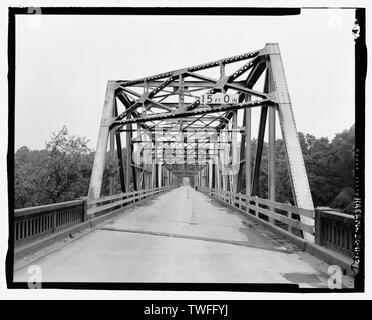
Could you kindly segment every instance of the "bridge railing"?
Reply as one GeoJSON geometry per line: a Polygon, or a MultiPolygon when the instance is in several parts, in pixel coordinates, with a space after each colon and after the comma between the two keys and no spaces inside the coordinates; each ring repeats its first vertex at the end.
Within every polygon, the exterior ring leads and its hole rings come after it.
{"type": "Polygon", "coordinates": [[[77,200],[54,204],[33,207],[15,210],[14,219],[14,229],[15,245],[18,245],[24,242],[36,239],[64,228],[76,223],[83,222],[86,218],[86,205],[85,201],[81,199],[82,200],[77,200]]]}
{"type": "Polygon", "coordinates": [[[354,216],[338,212],[328,208],[316,208],[315,211],[305,209],[256,197],[252,197],[241,194],[237,194],[227,191],[204,187],[199,186],[197,189],[225,203],[242,210],[290,232],[297,236],[301,236],[300,230],[315,235],[315,243],[348,256],[352,258],[353,252],[354,216]],[[315,228],[300,221],[301,216],[308,217],[314,219],[315,228]]]}
{"type": "Polygon", "coordinates": [[[316,208],[315,213],[316,213],[315,226],[315,242],[320,245],[349,256],[353,257],[353,246],[354,240],[353,236],[354,232],[354,216],[352,215],[337,212],[329,208],[316,208]]]}
{"type": "Polygon", "coordinates": [[[306,224],[300,221],[300,217],[303,216],[314,219],[315,215],[314,211],[297,207],[290,205],[250,196],[245,195],[238,193],[238,194],[222,190],[199,186],[197,189],[217,199],[234,207],[238,208],[259,218],[271,224],[278,226],[295,235],[300,236],[302,231],[314,234],[314,226],[306,224]]]}
{"type": "Polygon", "coordinates": [[[156,195],[168,190],[170,189],[169,185],[164,187],[157,188],[151,189],[145,189],[137,191],[126,193],[122,193],[114,195],[102,197],[97,199],[89,199],[87,205],[88,203],[88,216],[94,215],[95,216],[99,216],[111,211],[119,209],[122,207],[131,203],[137,202],[156,195]]]}
{"type": "Polygon", "coordinates": [[[57,232],[74,225],[76,225],[89,219],[95,218],[119,209],[132,203],[146,199],[161,193],[170,189],[170,186],[141,190],[93,199],[83,198],[77,200],[53,204],[21,209],[16,209],[14,215],[14,243],[16,247],[24,243],[42,238],[49,234],[57,232]]]}

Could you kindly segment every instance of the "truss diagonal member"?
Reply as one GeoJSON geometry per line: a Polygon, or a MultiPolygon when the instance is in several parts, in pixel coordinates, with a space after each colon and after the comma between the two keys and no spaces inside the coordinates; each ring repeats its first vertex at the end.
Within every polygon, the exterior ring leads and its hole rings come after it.
{"type": "Polygon", "coordinates": [[[122,103],[123,103],[126,108],[121,114],[116,117],[115,121],[118,121],[124,118],[138,107],[140,106],[140,103],[138,102],[130,102],[129,98],[122,92],[117,96],[122,103]]]}
{"type": "MultiPolygon", "coordinates": [[[[213,83],[214,88],[213,88],[206,93],[208,94],[212,94],[216,92],[217,90],[216,86],[218,85],[218,80],[213,79],[206,76],[201,75],[189,72],[188,75],[199,79],[213,83]]],[[[193,110],[199,106],[200,104],[200,98],[197,98],[194,102],[187,106],[187,110],[193,110]]]]}
{"type": "Polygon", "coordinates": [[[116,119],[119,120],[123,119],[125,116],[129,114],[139,106],[143,104],[142,103],[146,105],[149,101],[150,102],[165,110],[171,111],[171,109],[164,105],[152,99],[155,95],[166,87],[172,82],[173,82],[175,78],[172,73],[172,76],[170,77],[162,83],[152,91],[148,93],[140,94],[136,92],[125,87],[120,86],[122,90],[139,98],[132,106],[119,115],[116,119]]]}
{"type": "Polygon", "coordinates": [[[239,85],[231,83],[226,83],[226,86],[232,89],[234,89],[241,92],[249,94],[253,96],[256,96],[260,98],[268,98],[269,96],[269,95],[258,91],[243,87],[239,85]]]}
{"type": "MultiPolygon", "coordinates": [[[[244,87],[250,89],[251,89],[266,69],[266,57],[261,55],[258,57],[254,59],[256,60],[257,58],[257,62],[251,70],[246,79],[244,82],[244,87]]],[[[244,101],[247,94],[245,92],[241,92],[239,96],[239,102],[243,102],[244,101]]],[[[219,130],[223,129],[226,123],[222,123],[215,129],[219,130]]],[[[227,117],[228,120],[230,120],[232,116],[232,112],[228,112],[227,117]]],[[[235,81],[234,84],[238,84],[235,81]]]]}
{"type": "MultiPolygon", "coordinates": [[[[123,116],[123,119],[127,114],[131,114],[138,119],[139,115],[135,110],[137,107],[135,106],[135,102],[130,102],[128,97],[124,94],[121,91],[121,94],[118,94],[117,97],[125,107],[126,109],[120,116],[124,115],[123,116]],[[127,110],[128,109],[132,110],[129,112],[131,113],[126,112],[127,110]]],[[[141,125],[142,129],[149,130],[149,128],[147,124],[143,123],[141,125]]],[[[112,130],[115,126],[114,127],[114,122],[117,121],[118,117],[117,116],[110,126],[110,130],[112,130]]]]}
{"type": "Polygon", "coordinates": [[[152,98],[158,93],[165,88],[172,82],[174,81],[177,76],[174,76],[174,72],[171,72],[172,75],[157,87],[150,92],[148,94],[148,98],[150,99],[152,98]]]}
{"type": "Polygon", "coordinates": [[[186,72],[185,74],[191,77],[210,82],[213,84],[217,84],[218,80],[211,78],[207,76],[201,75],[196,73],[190,72],[186,72]]]}
{"type": "Polygon", "coordinates": [[[199,109],[177,113],[166,113],[149,116],[123,120],[119,121],[115,121],[112,126],[112,127],[125,125],[131,123],[140,123],[149,121],[162,120],[182,118],[190,116],[200,115],[208,113],[224,112],[224,111],[241,109],[247,107],[258,107],[264,105],[272,105],[274,102],[270,100],[260,100],[242,103],[227,105],[217,105],[213,108],[209,109],[199,109]]]}
{"type": "Polygon", "coordinates": [[[266,60],[261,57],[261,58],[259,61],[249,73],[245,82],[245,87],[250,88],[252,88],[257,81],[265,70],[266,68],[266,60]]]}
{"type": "Polygon", "coordinates": [[[203,118],[205,114],[201,116],[202,117],[197,118],[188,124],[182,129],[185,130],[193,124],[199,121],[200,121],[204,124],[201,119],[203,118]]]}
{"type": "Polygon", "coordinates": [[[164,109],[171,112],[172,110],[172,109],[162,103],[159,102],[152,99],[148,99],[147,98],[146,103],[150,108],[152,107],[151,104],[155,105],[159,108],[164,109]]]}
{"type": "Polygon", "coordinates": [[[254,67],[261,59],[260,55],[259,57],[257,57],[251,61],[245,64],[228,77],[228,82],[231,82],[238,78],[246,72],[254,67]]]}
{"type": "MultiPolygon", "coordinates": [[[[143,104],[139,101],[135,101],[134,103],[131,103],[126,95],[122,92],[118,95],[121,95],[125,97],[127,101],[127,105],[129,105],[129,107],[125,110],[118,116],[116,117],[116,121],[118,121],[124,118],[129,114],[130,114],[143,104]]],[[[146,98],[145,102],[144,100],[145,105],[147,104],[151,104],[155,105],[159,108],[166,110],[170,112],[172,111],[172,109],[165,105],[152,99],[148,98],[146,98]]]]}
{"type": "Polygon", "coordinates": [[[173,74],[181,72],[185,70],[188,71],[197,71],[214,67],[218,66],[221,64],[227,64],[247,59],[253,58],[259,55],[262,49],[246,53],[237,55],[231,57],[213,61],[201,64],[186,68],[175,70],[168,72],[159,74],[130,81],[118,81],[118,84],[122,87],[129,86],[148,81],[156,80],[166,78],[172,76],[173,74]]]}

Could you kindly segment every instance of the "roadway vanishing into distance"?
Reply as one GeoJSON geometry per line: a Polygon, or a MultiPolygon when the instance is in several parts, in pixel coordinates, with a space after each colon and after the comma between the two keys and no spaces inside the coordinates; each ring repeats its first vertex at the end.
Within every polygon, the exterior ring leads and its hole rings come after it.
{"type": "MultiPolygon", "coordinates": [[[[320,261],[298,250],[287,242],[277,238],[240,214],[235,213],[215,200],[188,186],[183,186],[127,210],[125,214],[116,217],[83,236],[76,239],[31,263],[40,266],[42,271],[42,282],[158,282],[231,283],[296,283],[303,287],[327,288],[328,275],[319,268],[320,261]]],[[[30,275],[27,273],[28,265],[14,271],[14,282],[27,282],[30,275]]]]}

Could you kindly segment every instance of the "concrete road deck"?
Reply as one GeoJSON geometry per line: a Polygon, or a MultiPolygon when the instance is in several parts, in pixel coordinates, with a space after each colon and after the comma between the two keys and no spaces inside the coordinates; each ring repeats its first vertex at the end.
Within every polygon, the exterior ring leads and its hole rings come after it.
{"type": "MultiPolygon", "coordinates": [[[[42,267],[42,282],[200,282],[229,283],[297,283],[304,287],[326,287],[327,275],[319,270],[316,259],[314,263],[287,243],[280,241],[239,215],[205,195],[189,187],[180,187],[149,201],[144,205],[135,206],[126,214],[118,217],[84,236],[32,263],[42,267]]],[[[14,281],[28,282],[27,266],[15,271],[14,281]]]]}

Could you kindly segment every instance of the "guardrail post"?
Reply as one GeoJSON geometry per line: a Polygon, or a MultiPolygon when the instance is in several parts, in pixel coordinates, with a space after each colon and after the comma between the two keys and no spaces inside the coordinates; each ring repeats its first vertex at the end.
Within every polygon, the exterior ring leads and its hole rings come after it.
{"type": "Polygon", "coordinates": [[[322,236],[321,221],[321,211],[317,208],[315,208],[315,244],[322,245],[322,240],[323,234],[322,236]]]}
{"type": "Polygon", "coordinates": [[[80,198],[82,201],[82,220],[83,222],[87,220],[87,207],[88,207],[87,203],[88,197],[80,197],[80,198]]]}
{"type": "Polygon", "coordinates": [[[56,228],[56,217],[57,219],[56,214],[56,210],[54,210],[52,214],[52,232],[55,232],[56,228]]]}
{"type": "MultiPolygon", "coordinates": [[[[287,223],[288,228],[288,232],[292,233],[293,234],[294,234],[294,230],[292,225],[288,224],[287,223]]],[[[293,214],[292,212],[288,211],[287,212],[287,217],[292,218],[290,219],[294,219],[293,214]]]]}

